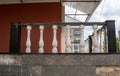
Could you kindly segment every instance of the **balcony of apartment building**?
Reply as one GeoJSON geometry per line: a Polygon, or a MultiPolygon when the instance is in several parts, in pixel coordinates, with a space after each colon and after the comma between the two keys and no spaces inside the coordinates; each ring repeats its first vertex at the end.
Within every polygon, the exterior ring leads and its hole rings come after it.
{"type": "MultiPolygon", "coordinates": [[[[96,70],[98,71],[99,67],[101,68],[101,66],[106,67],[120,66],[120,55],[116,53],[116,42],[115,25],[115,21],[113,20],[108,20],[104,22],[88,22],[93,13],[99,4],[100,4],[101,0],[0,0],[0,54],[0,76],[96,76],[96,70]],[[91,33],[90,35],[85,32],[89,30],[85,30],[86,27],[91,27],[91,33]]],[[[115,69],[116,73],[120,73],[116,70],[120,70],[119,69],[115,69]]],[[[111,70],[110,73],[111,75],[111,70]]]]}
{"type": "Polygon", "coordinates": [[[0,38],[1,43],[0,44],[0,52],[3,53],[92,53],[102,53],[115,52],[116,50],[115,35],[115,26],[114,21],[98,22],[87,22],[99,4],[100,4],[101,0],[94,1],[90,0],[76,0],[78,1],[70,0],[64,0],[60,1],[58,0],[52,1],[54,0],[48,1],[50,0],[35,2],[37,1],[27,1],[21,0],[16,1],[12,0],[14,1],[1,1],[0,8],[1,10],[0,15],[1,15],[0,38]],[[92,34],[85,39],[84,37],[85,33],[84,27],[86,27],[89,26],[93,27],[93,31],[92,34]]]}

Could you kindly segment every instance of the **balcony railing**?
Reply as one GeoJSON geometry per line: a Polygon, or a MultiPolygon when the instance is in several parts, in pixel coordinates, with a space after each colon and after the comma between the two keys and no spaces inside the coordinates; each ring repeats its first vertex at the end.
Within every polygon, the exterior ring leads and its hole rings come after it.
{"type": "Polygon", "coordinates": [[[45,25],[47,27],[48,27],[52,26],[53,32],[53,39],[52,43],[50,43],[52,46],[52,53],[58,53],[58,42],[56,37],[57,35],[57,28],[58,26],[66,28],[65,29],[65,33],[66,33],[64,38],[66,38],[65,45],[65,49],[66,49],[64,53],[74,53],[73,50],[73,48],[71,42],[71,35],[70,37],[71,26],[79,26],[80,34],[80,42],[78,42],[79,44],[79,52],[77,53],[116,53],[116,43],[115,38],[116,40],[115,29],[115,21],[111,20],[112,21],[100,22],[85,22],[81,23],[83,22],[77,23],[78,22],[72,23],[28,23],[24,24],[18,23],[12,23],[11,25],[10,42],[10,53],[21,53],[20,45],[21,43],[21,28],[24,27],[26,28],[27,36],[26,44],[26,48],[25,52],[27,53],[31,53],[31,47],[32,45],[30,35],[31,35],[32,27],[39,27],[37,28],[41,31],[39,32],[40,34],[39,41],[35,42],[38,43],[39,47],[38,49],[38,53],[44,53],[44,39],[43,37],[45,28],[44,30],[45,25]],[[92,26],[93,28],[93,34],[89,36],[88,37],[85,41],[84,38],[84,26],[92,26]],[[98,26],[102,26],[102,27],[98,29],[98,26]]]}

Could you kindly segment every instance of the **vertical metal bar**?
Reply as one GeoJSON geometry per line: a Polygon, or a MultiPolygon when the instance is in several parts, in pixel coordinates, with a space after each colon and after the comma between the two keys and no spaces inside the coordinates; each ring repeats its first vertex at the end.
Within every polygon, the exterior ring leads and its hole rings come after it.
{"type": "Polygon", "coordinates": [[[19,24],[21,23],[17,22],[13,22],[12,24],[11,22],[11,26],[10,37],[10,42],[9,53],[18,53],[16,54],[20,53],[20,49],[21,35],[21,26],[19,24]]]}
{"type": "Polygon", "coordinates": [[[110,21],[106,21],[107,32],[108,40],[108,52],[111,53],[116,53],[116,39],[115,26],[115,21],[113,20],[108,20],[110,21]]]}
{"type": "Polygon", "coordinates": [[[92,46],[93,42],[92,44],[92,39],[90,35],[89,37],[89,52],[92,53],[92,46]]]}

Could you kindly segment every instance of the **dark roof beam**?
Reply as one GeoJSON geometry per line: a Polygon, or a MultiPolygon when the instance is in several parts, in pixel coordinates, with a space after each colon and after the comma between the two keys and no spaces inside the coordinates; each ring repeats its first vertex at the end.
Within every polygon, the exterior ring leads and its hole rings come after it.
{"type": "Polygon", "coordinates": [[[21,3],[23,3],[23,0],[20,0],[21,3]]]}
{"type": "Polygon", "coordinates": [[[78,20],[67,15],[64,15],[76,21],[80,22],[82,22],[78,20]]]}
{"type": "Polygon", "coordinates": [[[92,15],[90,14],[65,14],[68,15],[92,15]]]}
{"type": "Polygon", "coordinates": [[[70,0],[64,0],[61,2],[101,2],[96,0],[97,1],[85,1],[73,0],[74,1],[70,0]]]}

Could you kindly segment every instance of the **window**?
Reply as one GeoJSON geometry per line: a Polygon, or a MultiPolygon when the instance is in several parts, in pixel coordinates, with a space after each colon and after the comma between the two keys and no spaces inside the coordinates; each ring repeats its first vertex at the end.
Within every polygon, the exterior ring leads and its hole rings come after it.
{"type": "Polygon", "coordinates": [[[79,52],[79,44],[75,43],[74,46],[74,52],[77,53],[79,52]]]}
{"type": "Polygon", "coordinates": [[[80,36],[75,36],[75,40],[80,40],[80,36]]]}
{"type": "Polygon", "coordinates": [[[80,34],[80,31],[76,30],[75,29],[74,34],[80,34]]]}

